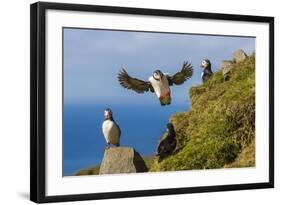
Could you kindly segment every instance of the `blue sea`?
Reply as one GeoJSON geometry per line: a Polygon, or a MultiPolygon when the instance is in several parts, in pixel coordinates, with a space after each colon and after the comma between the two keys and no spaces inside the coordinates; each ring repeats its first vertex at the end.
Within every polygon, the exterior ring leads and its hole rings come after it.
{"type": "MultiPolygon", "coordinates": [[[[66,176],[72,175],[81,169],[100,164],[102,160],[106,143],[102,131],[103,115],[104,111],[107,107],[103,105],[93,104],[65,104],[64,107],[63,132],[63,175],[66,176]]],[[[159,140],[165,131],[165,127],[168,122],[171,115],[177,112],[186,111],[189,107],[187,102],[184,104],[172,104],[168,106],[161,106],[158,104],[145,105],[139,104],[123,105],[111,105],[110,108],[112,109],[114,118],[119,125],[122,131],[121,140],[121,146],[127,146],[132,147],[143,156],[150,156],[154,154],[159,140]]]]}

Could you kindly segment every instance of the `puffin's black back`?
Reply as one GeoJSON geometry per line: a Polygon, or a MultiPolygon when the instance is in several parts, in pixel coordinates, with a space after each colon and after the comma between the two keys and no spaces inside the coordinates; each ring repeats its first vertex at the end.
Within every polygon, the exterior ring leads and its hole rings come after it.
{"type": "Polygon", "coordinates": [[[176,137],[176,133],[175,131],[172,123],[168,123],[167,126],[168,132],[166,137],[165,138],[161,140],[157,148],[157,154],[156,154],[159,158],[159,160],[161,160],[166,157],[170,155],[174,150],[176,148],[177,142],[176,137]]]}

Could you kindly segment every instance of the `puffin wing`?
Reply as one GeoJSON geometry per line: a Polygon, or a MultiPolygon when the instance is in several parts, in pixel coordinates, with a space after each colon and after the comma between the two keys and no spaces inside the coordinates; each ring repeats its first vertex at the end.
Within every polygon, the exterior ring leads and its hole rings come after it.
{"type": "Polygon", "coordinates": [[[167,134],[165,133],[163,137],[162,136],[162,140],[161,138],[160,140],[157,147],[157,152],[156,150],[157,155],[159,155],[163,154],[165,150],[166,140],[167,134]]]}
{"type": "Polygon", "coordinates": [[[161,140],[158,144],[156,153],[159,154],[162,152],[163,147],[163,143],[161,140]]]}
{"type": "Polygon", "coordinates": [[[118,124],[116,122],[117,130],[118,128],[119,140],[121,136],[121,130],[118,124]]]}
{"type": "Polygon", "coordinates": [[[182,84],[193,75],[193,69],[190,63],[186,62],[184,62],[182,67],[181,71],[178,72],[172,76],[166,75],[167,78],[170,86],[174,85],[173,84],[177,85],[181,85],[182,84]]]}
{"type": "Polygon", "coordinates": [[[131,89],[138,93],[142,93],[147,92],[149,91],[154,92],[154,90],[150,82],[148,81],[143,81],[136,78],[132,78],[126,71],[126,70],[122,68],[118,75],[118,80],[121,86],[125,87],[123,88],[131,89]]]}

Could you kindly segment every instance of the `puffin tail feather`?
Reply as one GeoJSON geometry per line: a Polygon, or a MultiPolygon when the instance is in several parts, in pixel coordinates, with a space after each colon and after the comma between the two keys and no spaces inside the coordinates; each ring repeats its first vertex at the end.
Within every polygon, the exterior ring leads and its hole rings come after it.
{"type": "Polygon", "coordinates": [[[169,95],[165,96],[162,97],[162,95],[159,99],[161,106],[170,105],[171,103],[171,96],[169,95]]]}

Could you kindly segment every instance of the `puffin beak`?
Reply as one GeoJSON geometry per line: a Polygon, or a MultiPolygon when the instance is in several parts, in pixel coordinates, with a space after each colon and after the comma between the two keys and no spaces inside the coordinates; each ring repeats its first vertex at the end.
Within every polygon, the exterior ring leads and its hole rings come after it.
{"type": "Polygon", "coordinates": [[[200,68],[204,68],[205,67],[201,64],[200,63],[200,68]]]}

